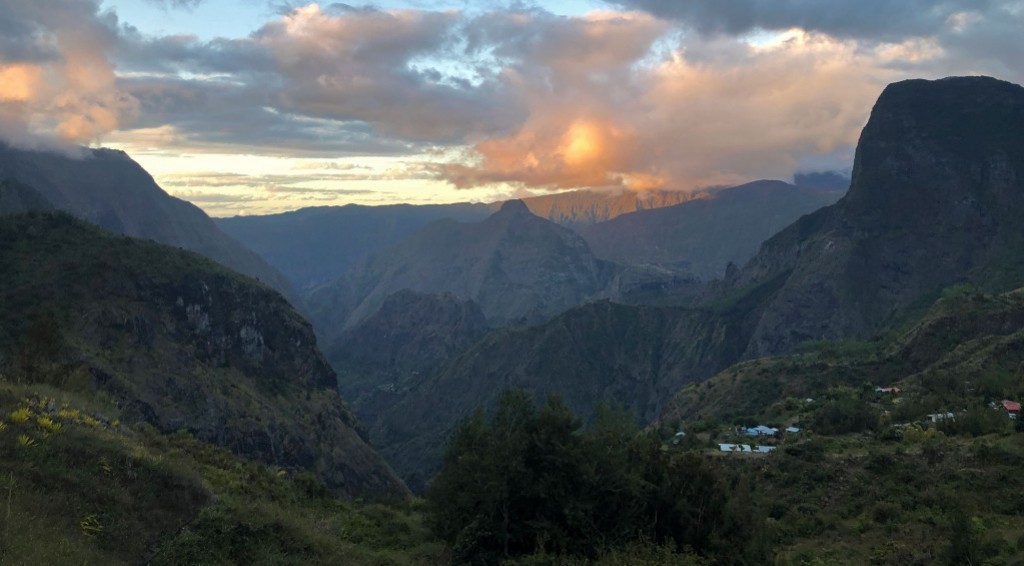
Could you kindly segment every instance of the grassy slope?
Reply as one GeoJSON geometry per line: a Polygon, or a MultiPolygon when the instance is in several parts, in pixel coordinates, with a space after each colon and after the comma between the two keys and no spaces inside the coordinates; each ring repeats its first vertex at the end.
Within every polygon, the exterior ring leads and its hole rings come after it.
{"type": "Polygon", "coordinates": [[[443,546],[431,540],[414,505],[359,504],[335,498],[308,475],[292,476],[198,441],[186,434],[162,435],[146,425],[130,427],[116,422],[116,409],[96,398],[38,385],[17,385],[0,377],[0,513],[0,564],[115,564],[151,562],[155,564],[203,563],[208,564],[424,564],[445,562],[443,546]]]}

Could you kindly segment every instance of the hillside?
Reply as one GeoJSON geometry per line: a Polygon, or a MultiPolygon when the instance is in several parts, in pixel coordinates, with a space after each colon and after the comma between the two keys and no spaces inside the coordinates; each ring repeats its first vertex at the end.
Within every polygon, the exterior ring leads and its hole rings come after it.
{"type": "Polygon", "coordinates": [[[334,497],[309,473],[296,473],[251,461],[194,438],[184,430],[164,436],[147,424],[129,425],[116,419],[118,410],[105,398],[39,383],[17,385],[0,374],[0,488],[3,492],[4,513],[0,514],[0,562],[30,565],[73,564],[102,566],[128,564],[176,565],[181,564],[331,564],[360,566],[441,564],[447,561],[447,552],[423,524],[422,512],[413,505],[360,504],[334,497]]]}
{"type": "Polygon", "coordinates": [[[587,420],[592,417],[597,402],[625,407],[638,422],[648,422],[660,415],[665,401],[684,384],[711,376],[736,355],[735,346],[743,341],[733,335],[723,317],[699,310],[625,306],[603,301],[580,306],[539,327],[494,332],[402,396],[400,401],[371,424],[371,440],[414,490],[422,487],[435,470],[446,438],[458,421],[479,406],[488,407],[504,388],[522,388],[541,401],[547,393],[558,393],[569,408],[587,420]]]}
{"type": "Polygon", "coordinates": [[[718,191],[708,198],[695,199],[671,206],[637,211],[581,228],[580,232],[597,257],[621,263],[638,264],[664,264],[679,267],[704,280],[723,278],[728,264],[742,265],[756,253],[762,242],[803,215],[833,203],[842,196],[842,191],[825,191],[794,186],[780,181],[758,181],[718,191]]]}
{"type": "Polygon", "coordinates": [[[431,222],[445,218],[461,222],[481,221],[494,211],[491,205],[462,203],[446,205],[411,205],[315,207],[280,214],[261,216],[241,216],[214,219],[218,227],[258,254],[282,273],[297,290],[307,292],[318,286],[334,281],[371,253],[394,244],[431,222]]]}
{"type": "Polygon", "coordinates": [[[194,251],[235,270],[265,282],[284,294],[295,304],[297,298],[291,287],[279,272],[271,267],[259,256],[223,233],[204,212],[192,204],[170,196],[160,188],[146,171],[122,151],[80,148],[80,155],[71,156],[61,153],[17,149],[0,142],[0,181],[12,181],[32,189],[52,208],[66,212],[112,231],[194,251]]]}
{"type": "Polygon", "coordinates": [[[274,290],[189,252],[106,232],[65,215],[35,215],[6,217],[0,228],[0,326],[0,369],[17,383],[34,382],[110,400],[117,408],[115,417],[126,423],[147,422],[163,432],[185,431],[252,459],[292,470],[310,470],[335,491],[352,496],[370,493],[404,495],[405,488],[364,440],[358,420],[336,394],[336,376],[318,350],[311,326],[274,290]]]}
{"type": "Polygon", "coordinates": [[[378,311],[352,328],[342,333],[337,340],[325,347],[326,356],[338,375],[339,390],[363,422],[369,424],[376,422],[378,416],[415,389],[447,361],[472,346],[489,331],[484,315],[474,302],[459,299],[451,294],[423,294],[405,290],[389,295],[378,311]]]}
{"type": "Polygon", "coordinates": [[[428,225],[396,245],[373,254],[342,278],[311,293],[308,301],[319,330],[328,336],[347,328],[373,314],[390,294],[405,289],[426,293],[447,293],[476,302],[491,325],[524,324],[540,322],[584,301],[601,291],[612,276],[613,266],[595,259],[581,238],[569,230],[535,216],[519,201],[509,201],[496,213],[481,222],[466,223],[444,220],[428,225]]]}
{"type": "Polygon", "coordinates": [[[838,203],[802,218],[766,242],[760,251],[742,270],[728,278],[719,297],[742,294],[745,289],[774,280],[784,280],[777,292],[761,305],[747,358],[787,351],[809,339],[865,338],[898,325],[932,302],[944,287],[966,281],[990,291],[1005,291],[1024,282],[1024,265],[1018,252],[1024,241],[1019,219],[1024,211],[1024,134],[1018,125],[1024,122],[1024,87],[985,77],[959,77],[934,81],[914,80],[890,84],[880,96],[858,143],[850,191],[838,203]]]}

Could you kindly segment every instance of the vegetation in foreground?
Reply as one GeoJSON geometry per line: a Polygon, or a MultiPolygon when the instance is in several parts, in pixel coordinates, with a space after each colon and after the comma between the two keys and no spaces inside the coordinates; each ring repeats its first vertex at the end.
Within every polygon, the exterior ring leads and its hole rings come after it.
{"type": "Polygon", "coordinates": [[[197,440],[186,433],[163,435],[147,425],[125,426],[116,421],[116,411],[101,400],[40,385],[17,385],[0,377],[0,564],[291,564],[410,565],[447,563],[447,550],[433,538],[423,522],[420,502],[353,502],[335,497],[309,473],[291,474],[241,458],[224,449],[197,440]]]}

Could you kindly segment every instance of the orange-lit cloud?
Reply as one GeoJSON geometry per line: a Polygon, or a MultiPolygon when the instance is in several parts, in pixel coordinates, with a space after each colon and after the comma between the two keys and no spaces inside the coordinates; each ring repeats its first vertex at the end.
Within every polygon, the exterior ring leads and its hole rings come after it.
{"type": "Polygon", "coordinates": [[[874,99],[888,81],[901,77],[886,65],[894,61],[926,60],[942,53],[933,43],[918,41],[877,45],[869,50],[855,42],[792,30],[756,47],[729,37],[702,43],[696,48],[683,43],[660,60],[631,70],[626,84],[597,85],[592,78],[608,71],[600,65],[578,69],[575,81],[567,88],[578,95],[574,102],[552,97],[533,97],[529,120],[513,134],[483,140],[474,145],[475,163],[448,165],[442,175],[461,188],[494,181],[536,188],[554,188],[619,186],[639,190],[658,188],[691,189],[711,185],[737,183],[764,177],[787,177],[799,168],[802,155],[826,155],[854,146],[874,99]]]}
{"type": "Polygon", "coordinates": [[[23,26],[34,31],[20,40],[37,44],[35,51],[22,49],[33,56],[25,61],[0,55],[0,137],[12,142],[35,143],[38,137],[55,136],[67,142],[90,142],[117,128],[137,111],[137,102],[118,88],[113,64],[108,60],[108,52],[116,42],[116,33],[110,26],[115,24],[99,16],[97,3],[86,0],[62,0],[51,5],[40,2],[5,2],[3,6],[8,18],[20,18],[23,26]]]}
{"type": "Polygon", "coordinates": [[[35,66],[23,64],[15,64],[13,65],[0,65],[0,102],[26,102],[34,98],[42,82],[42,69],[35,66]]]}

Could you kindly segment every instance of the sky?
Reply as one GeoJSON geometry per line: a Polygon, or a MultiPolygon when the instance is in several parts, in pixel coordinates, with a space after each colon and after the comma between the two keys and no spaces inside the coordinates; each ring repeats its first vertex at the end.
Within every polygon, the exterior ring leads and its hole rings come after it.
{"type": "Polygon", "coordinates": [[[799,171],[850,171],[856,142],[874,101],[886,84],[904,79],[983,74],[1024,84],[1024,0],[575,0],[559,2],[520,0],[388,0],[370,4],[279,0],[0,0],[0,140],[24,147],[65,148],[75,144],[123,149],[150,171],[165,190],[218,216],[271,213],[318,205],[486,201],[584,188],[614,191],[689,190],[766,178],[790,179],[799,171]]]}

